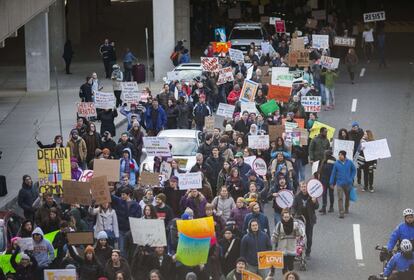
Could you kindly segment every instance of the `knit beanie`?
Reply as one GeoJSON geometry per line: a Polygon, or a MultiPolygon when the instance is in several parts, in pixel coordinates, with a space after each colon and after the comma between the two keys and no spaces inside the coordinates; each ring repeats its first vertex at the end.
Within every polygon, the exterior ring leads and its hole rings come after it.
{"type": "Polygon", "coordinates": [[[104,239],[108,239],[107,233],[104,231],[100,231],[97,236],[97,239],[100,240],[104,239]]]}

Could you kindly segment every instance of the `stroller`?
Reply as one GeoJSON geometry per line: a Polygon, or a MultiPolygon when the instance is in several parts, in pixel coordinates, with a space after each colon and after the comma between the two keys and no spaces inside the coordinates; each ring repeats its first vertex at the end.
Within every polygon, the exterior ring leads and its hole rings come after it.
{"type": "Polygon", "coordinates": [[[307,262],[305,256],[307,240],[306,237],[306,221],[304,217],[302,216],[299,216],[295,217],[294,221],[297,222],[301,231],[302,235],[301,237],[296,238],[296,253],[295,260],[299,265],[299,270],[302,271],[306,271],[307,269],[307,262]]]}

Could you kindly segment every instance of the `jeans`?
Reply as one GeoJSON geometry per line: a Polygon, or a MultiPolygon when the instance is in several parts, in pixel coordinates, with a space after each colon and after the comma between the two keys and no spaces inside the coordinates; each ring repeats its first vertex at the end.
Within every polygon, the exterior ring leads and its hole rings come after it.
{"type": "Polygon", "coordinates": [[[123,231],[119,230],[119,233],[118,246],[122,256],[126,258],[127,256],[126,252],[125,243],[127,236],[128,231],[123,231]]]}
{"type": "Polygon", "coordinates": [[[305,166],[302,161],[301,159],[296,159],[295,164],[295,171],[297,174],[299,182],[304,181],[305,181],[305,166]]]}
{"type": "Polygon", "coordinates": [[[345,197],[345,210],[347,211],[349,210],[350,200],[350,194],[351,186],[347,185],[348,186],[336,186],[337,188],[338,203],[338,207],[340,215],[343,215],[344,213],[344,195],[345,197]]]}
{"type": "Polygon", "coordinates": [[[116,107],[118,107],[122,105],[121,95],[122,91],[118,90],[114,90],[114,94],[116,98],[116,107]]]}
{"type": "Polygon", "coordinates": [[[325,87],[326,103],[327,106],[334,106],[335,104],[335,98],[334,93],[335,89],[333,88],[330,89],[330,88],[325,87]]]}
{"type": "Polygon", "coordinates": [[[320,83],[320,93],[322,104],[326,104],[326,100],[325,89],[326,88],[324,84],[320,83]]]}
{"type": "Polygon", "coordinates": [[[281,222],[281,214],[275,211],[274,214],[274,219],[275,225],[276,227],[278,223],[281,222]]]}
{"type": "Polygon", "coordinates": [[[259,275],[264,279],[266,278],[269,273],[269,269],[258,269],[258,266],[254,266],[254,265],[247,264],[247,270],[251,272],[259,275]]]}
{"type": "Polygon", "coordinates": [[[329,196],[330,208],[333,208],[334,202],[334,190],[329,187],[329,185],[327,185],[327,186],[324,190],[322,198],[323,202],[322,207],[322,209],[326,209],[327,205],[327,200],[328,194],[329,192],[329,196]]]}

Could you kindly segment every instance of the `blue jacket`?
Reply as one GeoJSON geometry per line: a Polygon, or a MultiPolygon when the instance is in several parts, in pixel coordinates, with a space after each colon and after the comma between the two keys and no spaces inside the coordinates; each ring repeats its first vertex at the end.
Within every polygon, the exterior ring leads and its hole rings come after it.
{"type": "Polygon", "coordinates": [[[242,234],[244,234],[248,233],[249,229],[248,228],[252,219],[257,219],[259,222],[259,226],[261,231],[265,232],[269,237],[270,235],[269,222],[267,216],[260,212],[257,214],[253,213],[249,213],[245,216],[244,221],[242,234]]]}
{"type": "Polygon", "coordinates": [[[253,266],[258,266],[257,253],[259,252],[272,250],[272,246],[271,244],[270,237],[266,234],[260,230],[260,224],[259,226],[259,231],[256,233],[251,232],[251,231],[243,236],[241,243],[240,255],[246,259],[247,263],[253,266]]]}
{"type": "Polygon", "coordinates": [[[335,162],[330,178],[330,185],[336,185],[341,187],[344,186],[352,186],[353,184],[353,180],[355,176],[356,172],[356,169],[352,161],[346,158],[345,162],[338,160],[335,162]]]}
{"type": "MultiPolygon", "coordinates": [[[[250,165],[244,162],[243,163],[242,165],[238,165],[237,163],[236,167],[238,168],[241,180],[244,181],[248,181],[248,178],[247,173],[252,169],[250,165]]],[[[244,190],[247,191],[247,189],[244,190]]]]}
{"type": "Polygon", "coordinates": [[[145,117],[146,129],[155,130],[159,131],[165,128],[167,123],[167,118],[166,114],[164,110],[160,105],[158,108],[158,116],[157,120],[156,127],[153,127],[152,119],[151,116],[151,112],[154,110],[152,106],[149,106],[146,112],[145,113],[145,117]]]}
{"type": "Polygon", "coordinates": [[[394,270],[395,270],[399,272],[403,272],[409,269],[410,265],[414,265],[414,256],[410,259],[405,258],[401,253],[402,252],[397,252],[391,259],[387,264],[384,270],[384,275],[385,277],[389,277],[394,270]]]}
{"type": "Polygon", "coordinates": [[[182,54],[180,58],[179,64],[185,63],[189,63],[191,62],[190,59],[189,53],[185,53],[187,54],[182,54]]]}
{"type": "Polygon", "coordinates": [[[127,166],[128,164],[129,166],[132,164],[135,166],[132,168],[129,167],[129,181],[131,185],[135,185],[136,183],[136,172],[140,171],[139,170],[139,167],[136,161],[132,158],[132,154],[131,149],[127,148],[126,147],[123,151],[123,152],[126,151],[129,153],[129,160],[125,160],[122,156],[120,159],[120,177],[122,177],[122,174],[126,172],[127,166]]]}
{"type": "Polygon", "coordinates": [[[403,240],[403,239],[414,240],[414,225],[412,226],[409,225],[404,222],[400,224],[394,229],[394,230],[391,235],[388,243],[387,246],[388,251],[392,251],[397,242],[403,240]]]}
{"type": "Polygon", "coordinates": [[[118,222],[119,230],[122,231],[130,231],[129,217],[141,218],[142,211],[140,205],[134,200],[132,200],[128,202],[114,195],[111,195],[112,203],[112,208],[116,211],[118,222]]]}

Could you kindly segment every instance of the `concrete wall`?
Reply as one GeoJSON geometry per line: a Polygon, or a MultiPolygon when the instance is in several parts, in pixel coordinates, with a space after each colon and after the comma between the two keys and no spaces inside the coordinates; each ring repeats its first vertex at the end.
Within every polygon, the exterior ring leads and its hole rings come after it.
{"type": "Polygon", "coordinates": [[[190,0],[175,0],[175,37],[177,41],[183,39],[187,41],[184,44],[185,47],[189,49],[191,54],[190,27],[190,0]]]}

